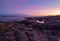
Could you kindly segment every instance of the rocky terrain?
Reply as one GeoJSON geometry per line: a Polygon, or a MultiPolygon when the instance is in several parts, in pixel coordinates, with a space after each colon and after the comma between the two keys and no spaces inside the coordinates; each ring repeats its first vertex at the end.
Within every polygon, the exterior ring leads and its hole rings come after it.
{"type": "Polygon", "coordinates": [[[60,41],[60,21],[57,20],[60,20],[60,17],[55,18],[57,17],[42,17],[44,18],[38,17],[40,18],[34,17],[36,18],[27,18],[27,19],[22,21],[18,21],[8,22],[0,21],[0,41],[60,41]],[[41,20],[45,20],[44,23],[40,23],[35,20],[43,21],[41,20]]]}

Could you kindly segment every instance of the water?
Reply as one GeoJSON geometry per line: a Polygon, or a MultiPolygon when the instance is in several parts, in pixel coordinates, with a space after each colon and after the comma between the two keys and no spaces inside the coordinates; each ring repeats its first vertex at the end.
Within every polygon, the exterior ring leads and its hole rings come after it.
{"type": "Polygon", "coordinates": [[[26,19],[23,17],[0,17],[0,21],[20,21],[26,19]]]}
{"type": "Polygon", "coordinates": [[[36,20],[36,22],[44,24],[42,23],[45,23],[43,19],[43,21],[36,20]]]}

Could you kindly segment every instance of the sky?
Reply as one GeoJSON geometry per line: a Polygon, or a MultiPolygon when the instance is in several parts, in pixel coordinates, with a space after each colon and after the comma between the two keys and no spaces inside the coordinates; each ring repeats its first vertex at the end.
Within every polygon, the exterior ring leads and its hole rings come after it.
{"type": "Polygon", "coordinates": [[[0,14],[20,14],[18,15],[24,14],[22,15],[26,14],[25,15],[38,16],[42,16],[55,15],[60,15],[60,0],[0,0],[0,14]]]}

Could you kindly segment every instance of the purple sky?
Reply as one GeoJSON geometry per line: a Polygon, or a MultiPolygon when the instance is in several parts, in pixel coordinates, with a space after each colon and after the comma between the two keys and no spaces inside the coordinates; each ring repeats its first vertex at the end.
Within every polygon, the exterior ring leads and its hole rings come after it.
{"type": "Polygon", "coordinates": [[[57,12],[60,13],[59,10],[60,12],[60,0],[0,0],[0,13],[9,14],[22,14],[33,15],[31,16],[36,15],[34,16],[39,15],[48,15],[54,13],[55,13],[55,10],[57,14],[57,12]],[[53,8],[54,9],[52,9],[52,8],[53,8]],[[53,13],[52,11],[53,10],[53,13]]]}

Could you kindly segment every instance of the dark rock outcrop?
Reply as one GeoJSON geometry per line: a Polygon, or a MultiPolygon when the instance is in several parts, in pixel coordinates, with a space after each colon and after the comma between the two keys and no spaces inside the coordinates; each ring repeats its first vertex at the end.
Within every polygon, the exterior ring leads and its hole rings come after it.
{"type": "Polygon", "coordinates": [[[60,25],[59,24],[57,25],[55,24],[51,25],[53,24],[48,24],[46,23],[42,24],[35,22],[33,22],[29,20],[23,20],[25,21],[15,22],[0,22],[0,41],[60,41],[60,25]]]}

